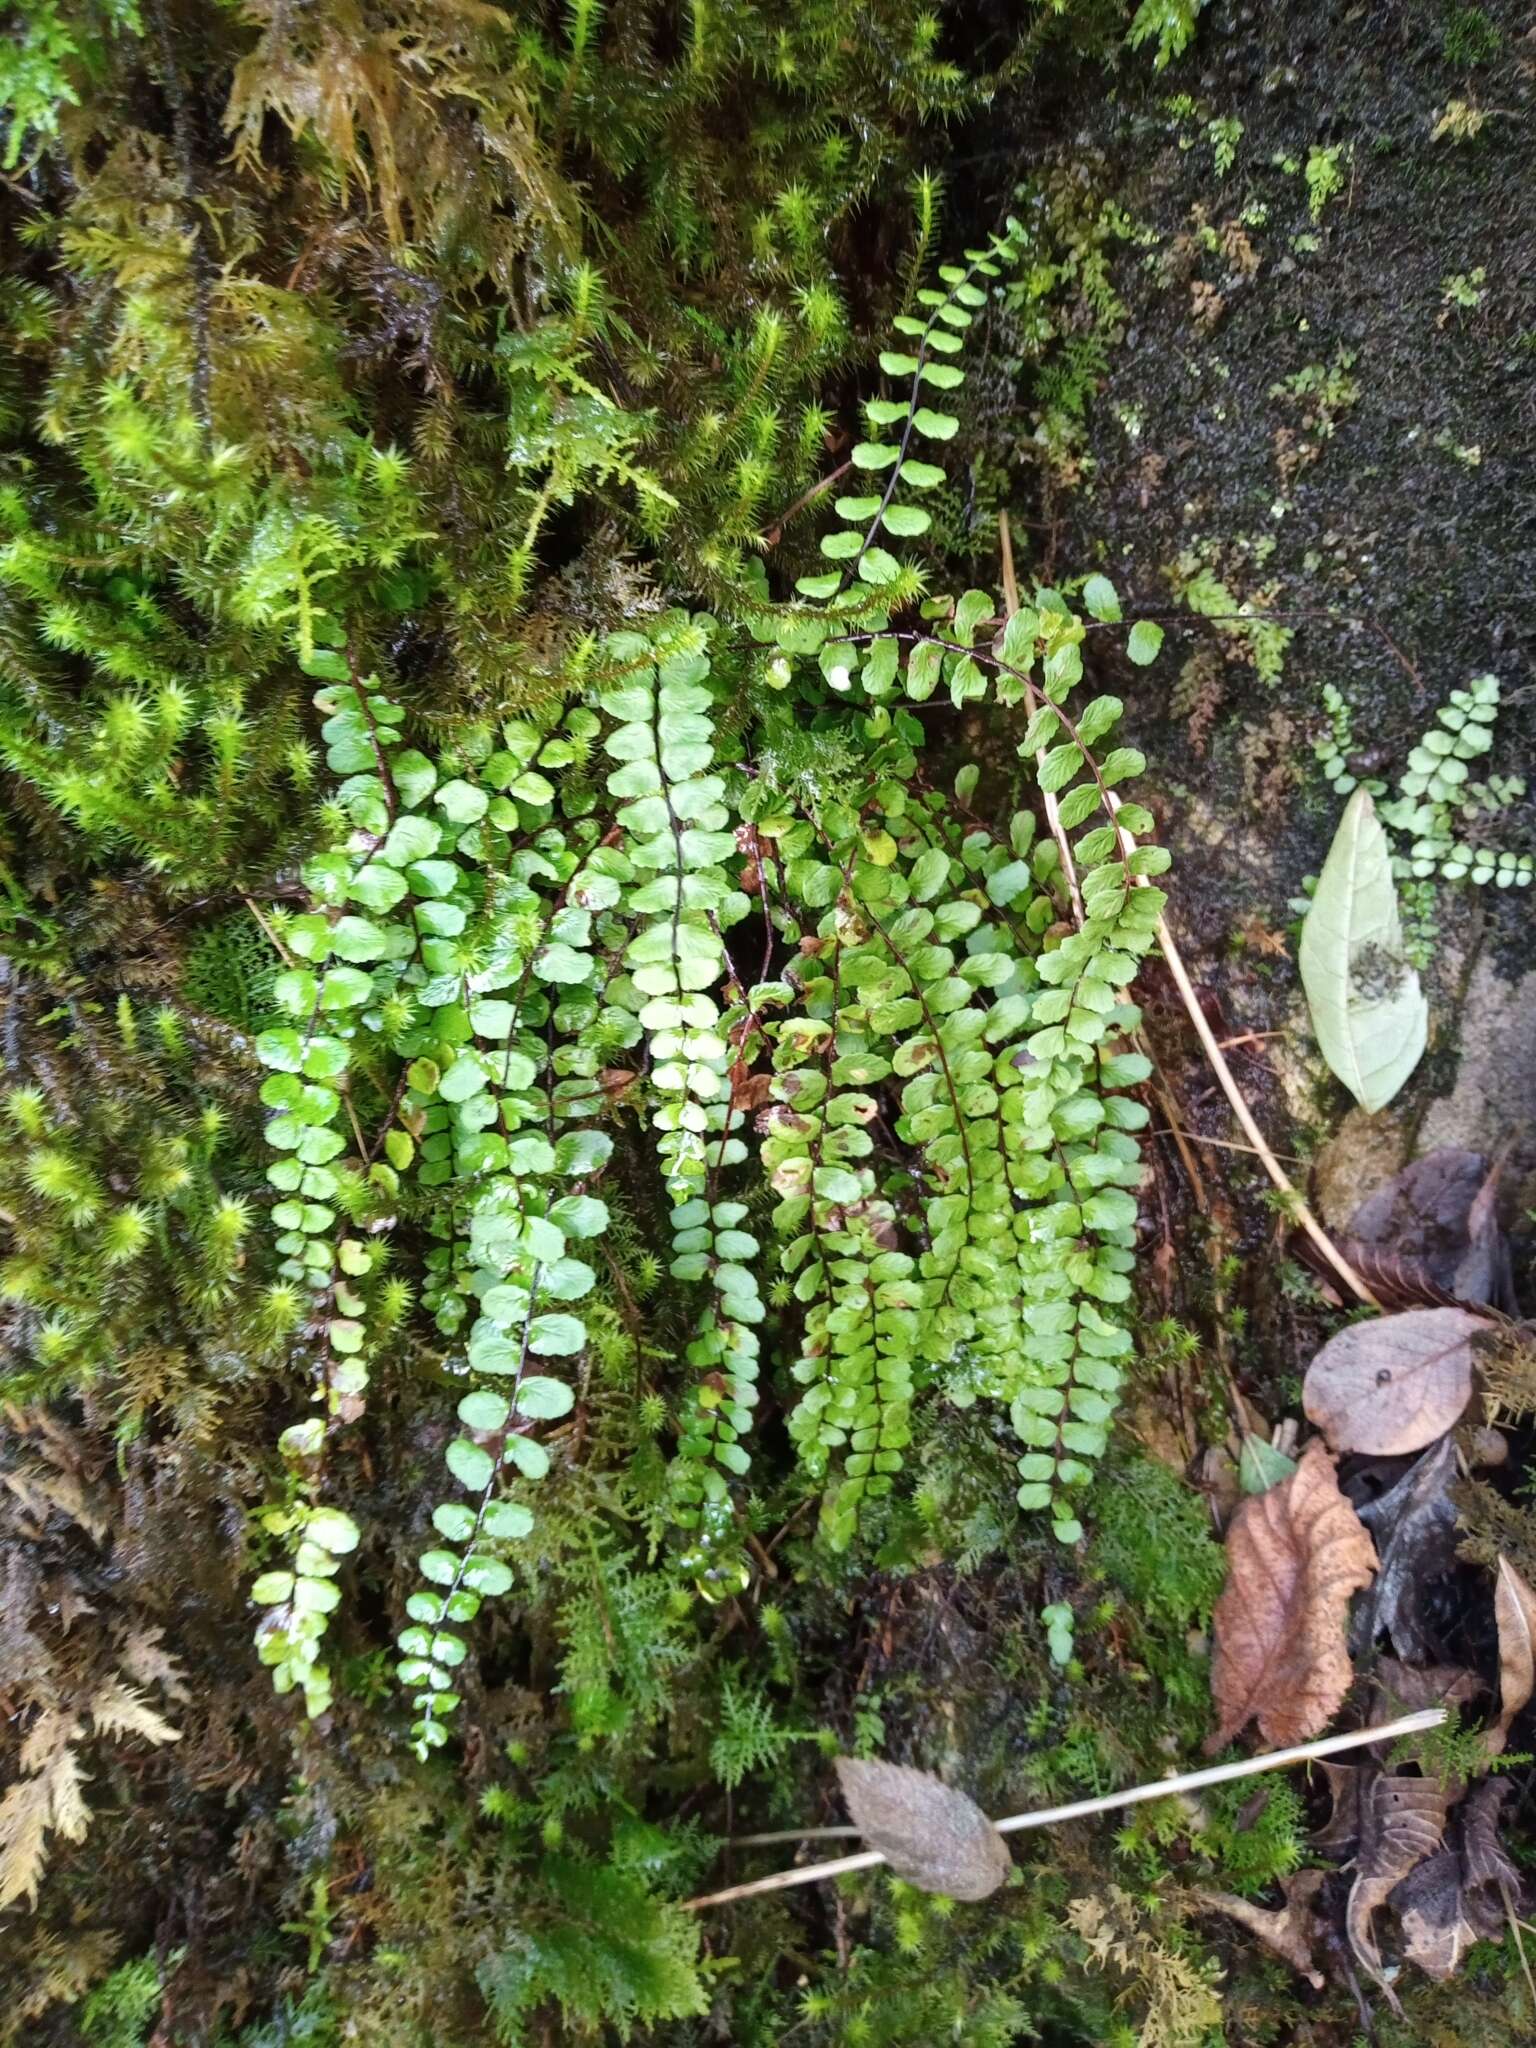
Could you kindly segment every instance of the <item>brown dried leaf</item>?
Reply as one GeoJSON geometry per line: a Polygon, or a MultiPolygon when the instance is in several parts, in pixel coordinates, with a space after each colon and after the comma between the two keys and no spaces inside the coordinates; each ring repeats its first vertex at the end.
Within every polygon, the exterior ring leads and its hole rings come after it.
{"type": "Polygon", "coordinates": [[[1475,1672],[1465,1667],[1440,1664],[1411,1666],[1384,1655],[1375,1665],[1375,1674],[1385,1694],[1379,1720],[1383,1724],[1404,1714],[1430,1707],[1463,1704],[1475,1699],[1485,1688],[1475,1672]]]}
{"type": "Polygon", "coordinates": [[[1333,1461],[1319,1440],[1306,1448],[1294,1474],[1262,1495],[1243,1501],[1227,1534],[1228,1579],[1215,1609],[1212,1689],[1220,1724],[1206,1746],[1208,1754],[1224,1746],[1255,1717],[1267,1741],[1280,1746],[1307,1740],[1326,1726],[1347,1692],[1353,1675],[1345,1640],[1345,1621],[1351,1595],[1369,1583],[1377,1562],[1371,1538],[1338,1488],[1333,1461]]]}
{"type": "Polygon", "coordinates": [[[1497,1757],[1505,1748],[1513,1721],[1529,1702],[1536,1687],[1536,1595],[1518,1571],[1501,1555],[1498,1562],[1495,1609],[1500,1657],[1500,1714],[1497,1723],[1484,1733],[1488,1755],[1497,1757]]]}
{"type": "Polygon", "coordinates": [[[730,1109],[754,1112],[771,1100],[775,1075],[770,1071],[753,1072],[740,1060],[729,1069],[730,1109]]]}
{"type": "Polygon", "coordinates": [[[1500,1163],[1463,1148],[1443,1147],[1418,1158],[1371,1194],[1350,1218],[1346,1252],[1387,1309],[1455,1303],[1513,1309],[1508,1246],[1497,1217],[1500,1163]]]}
{"type": "Polygon", "coordinates": [[[1304,1382],[1304,1409],[1309,1419],[1322,1429],[1335,1451],[1395,1455],[1420,1450],[1453,1427],[1470,1401],[1473,1383],[1473,1338],[1492,1327],[1488,1319],[1456,1307],[1412,1310],[1350,1326],[1336,1334],[1313,1359],[1304,1382]]]}
{"type": "Polygon", "coordinates": [[[1352,1855],[1360,1838],[1362,1823],[1362,1802],[1373,1768],[1320,1760],[1319,1767],[1326,1776],[1332,1798],[1332,1810],[1326,1824],[1309,1838],[1313,1847],[1346,1859],[1352,1855]]]}
{"type": "Polygon", "coordinates": [[[1326,1979],[1315,1963],[1312,1946],[1319,1932],[1311,1902],[1329,1874],[1320,1868],[1302,1869],[1280,1882],[1286,1903],[1282,1910],[1265,1909],[1232,1894],[1197,1890],[1192,1896],[1205,1909],[1222,1913],[1243,1925],[1321,1991],[1326,1979]]]}
{"type": "Polygon", "coordinates": [[[964,1794],[943,1784],[936,1776],[910,1767],[840,1756],[835,1765],[848,1811],[870,1848],[882,1852],[896,1876],[923,1890],[970,1902],[987,1897],[1006,1881],[1014,1867],[1005,1843],[985,1814],[964,1794]]]}
{"type": "Polygon", "coordinates": [[[1362,1841],[1357,1874],[1347,1903],[1346,1922],[1351,1945],[1360,1962],[1382,1986],[1381,1958],[1371,1930],[1371,1916],[1401,1881],[1439,1849],[1445,1832],[1449,1793],[1445,1783],[1432,1779],[1378,1775],[1362,1800],[1362,1841]]]}

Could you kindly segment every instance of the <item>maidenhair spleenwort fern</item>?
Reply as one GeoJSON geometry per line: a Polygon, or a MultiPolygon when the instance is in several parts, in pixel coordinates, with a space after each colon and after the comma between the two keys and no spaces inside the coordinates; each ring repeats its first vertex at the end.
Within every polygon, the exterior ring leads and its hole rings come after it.
{"type": "MultiPolygon", "coordinates": [[[[262,1036],[283,1299],[308,1348],[317,1414],[284,1436],[290,1479],[263,1519],[288,1556],[257,1580],[263,1658],[319,1712],[331,1696],[321,1653],[339,1562],[360,1532],[328,1495],[326,1448],[357,1414],[413,1301],[438,1333],[444,1372],[463,1382],[444,1486],[399,1649],[421,1753],[444,1743],[473,1619],[484,1599],[508,1594],[552,1459],[578,1455],[587,1319],[616,1300],[596,1249],[610,1222],[602,1186],[621,1135],[626,1177],[666,1202],[683,1338],[664,1427],[673,1568],[715,1600],[749,1579],[744,1501],[759,1392],[772,1385],[829,1543],[848,1545],[938,1404],[1002,1403],[1019,1440],[1019,1503],[1076,1540],[1075,1496],[1104,1450],[1126,1356],[1144,1078],[1130,991],[1164,903],[1149,813],[1115,794],[1144,764],[1112,739],[1123,706],[1105,694],[1073,709],[1088,624],[1061,590],[1041,589],[1005,620],[992,594],[929,595],[926,570],[885,547],[926,531],[919,495],[944,477],[915,447],[951,439],[959,422],[927,401],[960,386],[963,338],[1022,239],[1013,227],[923,292],[881,368],[905,394],[872,399],[852,463],[879,487],[839,498],[820,571],[776,603],[761,576],[732,619],[656,610],[589,652],[580,700],[472,730],[435,755],[409,744],[402,709],[321,618],[311,659],[335,790],[323,814],[330,840],[302,871],[310,907],[267,913],[284,960],[275,995],[292,1021],[262,1036]],[[1028,783],[1053,797],[1049,833],[1023,805],[1000,825],[977,808],[978,765],[932,767],[923,714],[985,700],[1028,717],[1018,748],[1028,783]],[[412,1278],[392,1269],[392,1220],[411,1220],[412,1278]]],[[[1121,623],[1113,587],[1090,576],[1081,603],[1096,625],[1121,623]]],[[[1160,636],[1143,623],[1126,640],[1132,661],[1151,661],[1160,636]]]]}

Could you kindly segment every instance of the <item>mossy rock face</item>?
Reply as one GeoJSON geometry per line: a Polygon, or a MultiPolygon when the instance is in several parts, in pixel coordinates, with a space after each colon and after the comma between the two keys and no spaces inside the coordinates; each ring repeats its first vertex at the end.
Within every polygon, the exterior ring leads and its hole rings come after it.
{"type": "MultiPolygon", "coordinates": [[[[1536,124],[1518,6],[1482,9],[1481,58],[1468,71],[1457,11],[1405,5],[1388,20],[1304,0],[1268,8],[1210,5],[1191,51],[1157,79],[1123,67],[1113,93],[1073,100],[1058,130],[1059,160],[1085,163],[1146,240],[1111,252],[1110,275],[1126,314],[1089,407],[1076,487],[1046,494],[1056,536],[1018,541],[1028,563],[1101,560],[1121,585],[1127,610],[1173,611],[1165,666],[1212,665],[1181,713],[1171,714],[1162,664],[1155,685],[1116,671],[1153,766],[1166,783],[1181,925],[1197,945],[1216,946],[1251,912],[1279,926],[1304,872],[1318,870],[1337,805],[1311,763],[1322,684],[1336,683],[1355,708],[1358,739],[1377,772],[1400,772],[1409,747],[1450,690],[1488,669],[1507,684],[1493,765],[1519,771],[1536,752],[1536,700],[1519,687],[1536,655],[1536,628],[1521,597],[1536,572],[1536,540],[1524,508],[1536,444],[1536,301],[1510,228],[1536,175],[1536,124]],[[1181,624],[1179,590],[1203,570],[1241,602],[1273,605],[1289,635],[1278,681],[1261,680],[1246,627],[1181,624]],[[1433,137],[1437,113],[1458,96],[1509,107],[1468,145],[1433,137]],[[1310,152],[1338,148],[1345,183],[1313,219],[1305,173],[1310,152]],[[1244,842],[1211,863],[1197,819],[1212,811],[1244,842]],[[1230,168],[1218,173],[1209,129],[1223,119],[1243,124],[1230,168]],[[1482,269],[1476,307],[1457,306],[1447,288],[1482,269]],[[1190,746],[1191,706],[1202,691],[1211,708],[1190,746]]],[[[1519,892],[1482,891],[1496,943],[1518,940],[1525,912],[1519,892]]],[[[1450,939],[1471,914],[1472,891],[1443,888],[1439,918],[1450,939]]]]}

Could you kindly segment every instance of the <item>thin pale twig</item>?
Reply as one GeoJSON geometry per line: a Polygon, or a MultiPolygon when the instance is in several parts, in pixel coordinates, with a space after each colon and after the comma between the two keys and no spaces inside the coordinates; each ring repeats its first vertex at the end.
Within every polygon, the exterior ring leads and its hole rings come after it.
{"type": "Polygon", "coordinates": [[[292,969],[297,963],[271,924],[251,897],[242,892],[241,899],[245,906],[288,968],[292,969]]]}
{"type": "MultiPolygon", "coordinates": [[[[1165,918],[1159,917],[1156,929],[1158,944],[1210,1064],[1239,1123],[1279,1192],[1285,1197],[1288,1215],[1303,1229],[1358,1300],[1379,1310],[1382,1303],[1330,1238],[1285,1171],[1264,1136],[1236,1082],[1206,1017],[1165,918]]],[[[1107,793],[1112,811],[1118,813],[1118,800],[1112,791],[1107,793]]],[[[1135,877],[1137,883],[1145,886],[1145,878],[1135,877]]]]}
{"type": "Polygon", "coordinates": [[[1521,1931],[1524,1924],[1518,1917],[1507,1881],[1500,1878],[1500,1890],[1509,1926],[1514,1938],[1521,1966],[1532,2000],[1533,2012],[1536,2012],[1536,1983],[1526,1953],[1521,1931]]]}
{"type": "MultiPolygon", "coordinates": [[[[1259,1774],[1435,1728],[1445,1722],[1446,1709],[1439,1707],[1422,1710],[1380,1727],[1367,1728],[1151,1782],[1116,1793],[1001,1819],[992,1824],[999,1834],[1036,1829],[1259,1774]]],[[[682,1903],[685,1910],[696,1910],[750,1896],[790,1888],[885,1864],[889,1859],[881,1852],[871,1850],[813,1865],[796,1867],[682,1903]]],[[[829,1831],[808,1830],[803,1838],[813,1838],[829,1831]]]]}
{"type": "MultiPolygon", "coordinates": [[[[1181,1131],[1171,1125],[1166,1132],[1155,1129],[1152,1135],[1181,1136],[1190,1142],[1243,1153],[1252,1156],[1259,1156],[1254,1147],[1185,1130],[1181,1131]]],[[[1304,1163],[1295,1155],[1274,1154],[1274,1156],[1289,1163],[1299,1164],[1304,1163]]]]}

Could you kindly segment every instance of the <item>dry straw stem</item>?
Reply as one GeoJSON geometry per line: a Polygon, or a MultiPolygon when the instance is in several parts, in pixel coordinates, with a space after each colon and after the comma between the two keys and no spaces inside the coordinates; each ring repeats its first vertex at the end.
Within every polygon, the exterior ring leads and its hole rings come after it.
{"type": "MultiPolygon", "coordinates": [[[[1288,1214],[1306,1232],[1355,1298],[1378,1311],[1382,1305],[1361,1275],[1338,1249],[1304,1200],[1268,1144],[1236,1082],[1206,1018],[1165,918],[1159,918],[1157,928],[1159,946],[1203,1049],[1237,1119],[1274,1184],[1284,1197],[1288,1214]]],[[[1108,793],[1111,809],[1118,813],[1118,800],[1112,791],[1108,793]]]]}
{"type": "MultiPolygon", "coordinates": [[[[996,1832],[1004,1834],[1049,1826],[1264,1773],[1362,1746],[1383,1743],[1440,1726],[1446,1718],[1446,1709],[1430,1707],[1379,1727],[1367,1728],[1140,1785],[1120,1792],[995,1821],[996,1832]]],[[[748,1897],[812,1883],[884,1864],[888,1859],[879,1851],[865,1851],[818,1864],[796,1867],[684,1902],[684,1910],[698,1910],[748,1897]]],[[[798,1839],[858,1833],[853,1828],[803,1830],[798,1839]]]]}

